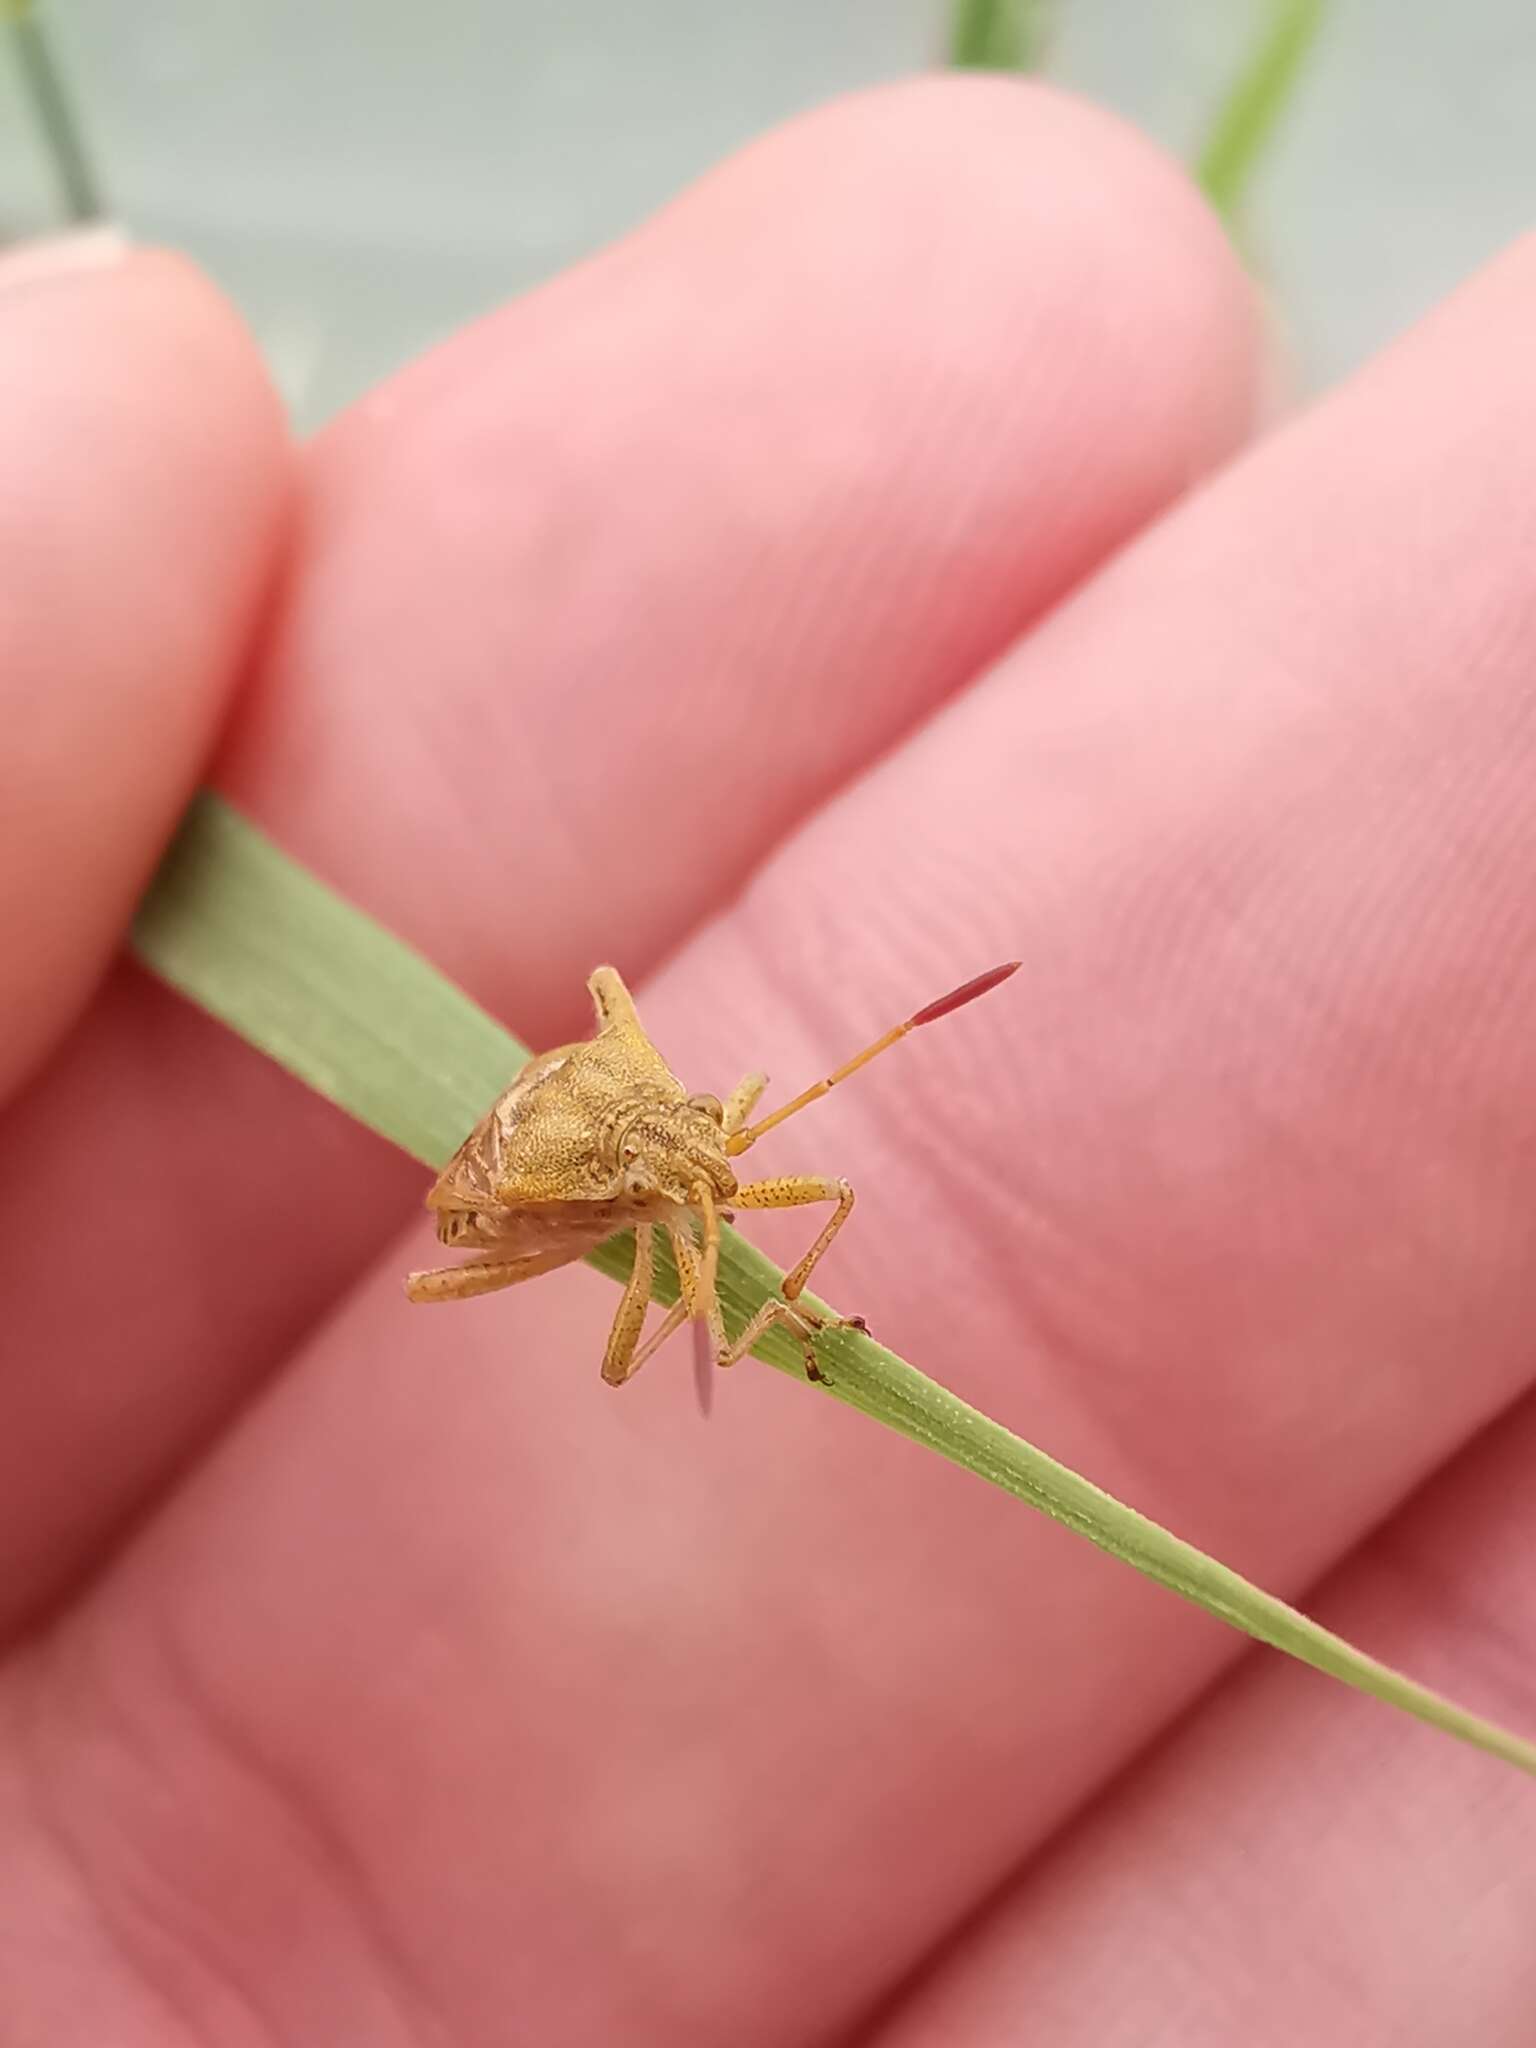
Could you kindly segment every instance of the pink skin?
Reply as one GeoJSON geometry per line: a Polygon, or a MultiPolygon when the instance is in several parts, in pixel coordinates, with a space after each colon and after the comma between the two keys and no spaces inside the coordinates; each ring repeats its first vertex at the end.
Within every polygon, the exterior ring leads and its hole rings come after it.
{"type": "MultiPolygon", "coordinates": [[[[1536,1883],[1530,1788],[1427,1730],[1279,1660],[1255,1660],[1026,1868],[869,2040],[880,2048],[978,2047],[1019,2038],[1019,2015],[1060,2048],[1157,2039],[1263,2048],[1350,2048],[1387,2041],[1413,2048],[1529,2042],[1536,1985],[1531,1929],[1536,1883]]],[[[1536,1406],[1528,1397],[1326,1582],[1313,1603],[1319,1618],[1436,1684],[1536,1729],[1536,1577],[1531,1568],[1531,1474],[1536,1465],[1536,1406]]]]}
{"type": "MultiPolygon", "coordinates": [[[[254,365],[203,288],[160,258],[0,297],[3,361],[78,348],[77,373],[27,395],[64,451],[113,359],[119,295],[144,299],[134,403],[100,407],[136,580],[105,510],[79,530],[35,487],[73,576],[9,592],[8,642],[66,705],[41,731],[22,845],[0,804],[4,873],[110,817],[67,892],[2,891],[8,952],[39,961],[26,1008],[0,1011],[15,1074],[78,1005],[255,646],[261,671],[212,770],[287,843],[415,939],[536,1041],[574,1027],[591,960],[616,953],[665,1052],[701,1088],[762,1062],[787,1089],[989,960],[1023,954],[1026,971],[764,1145],[765,1162],[850,1173],[862,1197],[825,1289],[938,1376],[1280,1591],[1332,1572],[1328,1617],[1492,1712],[1530,1724],[1530,1414],[1529,1280],[1536,1208],[1536,620],[1532,576],[1536,251],[1516,251],[1332,400],[1169,509],[1240,438],[1257,378],[1251,309],[1221,239],[1170,170],[1105,118],[1033,90],[969,81],[871,95],[770,138],[617,251],[412,368],[310,450],[285,597],[258,643],[250,603],[275,555],[282,444],[254,365]],[[140,785],[95,734],[133,688],[162,691],[175,748],[140,785]],[[59,589],[79,587],[133,650],[135,685],[86,638],[59,589]],[[144,562],[179,565],[177,605],[143,608],[144,562]],[[182,441],[158,428],[192,393],[207,418],[182,441]]],[[[416,1175],[204,1023],[120,969],[0,1134],[0,1211],[11,1263],[0,1415],[6,1611],[18,1625],[0,1683],[0,1978],[24,2038],[143,2044],[663,2044],[1058,2040],[1525,2042],[1536,1863],[1519,1780],[1308,1676],[1257,1660],[1205,1702],[1241,1643],[975,1481],[773,1374],[743,1366],[700,1434],[680,1347],[615,1396],[595,1376],[612,1289],[580,1270],[462,1310],[409,1310],[398,1283],[426,1246],[416,1175]],[[88,1272],[72,1217],[114,1217],[88,1272]]]]}
{"type": "MultiPolygon", "coordinates": [[[[220,779],[290,847],[418,943],[536,1045],[587,1029],[586,973],[610,955],[635,982],[715,912],[780,837],[975,673],[1236,439],[1251,401],[1251,306],[1216,232],[1171,169],[1102,114],[974,81],[873,95],[766,140],[600,261],[491,319],[405,372],[322,437],[305,467],[303,535],[259,675],[217,767],[220,779]]],[[[0,1159],[0,1242],[11,1247],[17,1420],[0,1438],[0,1498],[25,1505],[22,1536],[0,1549],[0,1622],[25,1614],[211,1435],[419,1205],[420,1171],[131,971],[118,973],[70,1052],[12,1118],[0,1159]],[[84,1271],[73,1234],[38,1233],[33,1218],[77,1206],[82,1122],[96,1187],[135,1195],[84,1271]],[[113,1327],[113,1371],[59,1375],[60,1293],[87,1328],[113,1327]],[[209,1191],[209,1131],[227,1131],[226,1171],[209,1191]]],[[[32,627],[38,668],[53,660],[51,614],[32,627]]],[[[180,522],[201,532],[202,500],[179,494],[180,522]]],[[[723,1053],[751,1065],[757,1030],[723,1053]]],[[[78,771],[62,748],[56,786],[78,771]]]]}

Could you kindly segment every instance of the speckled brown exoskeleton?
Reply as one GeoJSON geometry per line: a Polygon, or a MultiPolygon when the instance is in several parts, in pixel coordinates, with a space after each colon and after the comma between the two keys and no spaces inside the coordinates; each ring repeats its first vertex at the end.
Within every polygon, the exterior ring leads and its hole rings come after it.
{"type": "MultiPolygon", "coordinates": [[[[417,1303],[459,1300],[509,1287],[564,1266],[623,1231],[634,1229],[635,1258],[606,1347],[601,1376],[614,1386],[625,1382],[686,1319],[702,1326],[714,1364],[728,1367],[750,1352],[768,1329],[780,1325],[800,1344],[808,1377],[822,1380],[813,1339],[828,1324],[800,1302],[808,1278],[851,1212],[855,1194],[845,1179],[803,1175],[739,1182],[731,1162],[763,1136],[907,1035],[999,985],[1020,963],[995,968],[916,1012],[816,1084],[756,1123],[747,1122],[766,1085],[766,1075],[751,1073],[725,1098],[687,1092],[650,1042],[619,973],[599,966],[588,979],[599,1024],[595,1037],[533,1057],[459,1148],[426,1197],[442,1244],[473,1254],[466,1263],[407,1276],[407,1294],[417,1303]],[[722,1213],[795,1207],[833,1203],[833,1213],[807,1251],[733,1340],[725,1332],[716,1286],[722,1213]],[[652,1291],[656,1231],[667,1233],[679,1276],[680,1298],[645,1344],[640,1339],[652,1291]]],[[[829,1327],[865,1326],[855,1317],[829,1327]]]]}

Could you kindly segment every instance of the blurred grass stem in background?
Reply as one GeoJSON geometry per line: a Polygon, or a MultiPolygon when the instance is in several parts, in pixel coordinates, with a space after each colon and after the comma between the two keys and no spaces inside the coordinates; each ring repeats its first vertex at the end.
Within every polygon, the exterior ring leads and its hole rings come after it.
{"type": "Polygon", "coordinates": [[[23,87],[34,110],[44,147],[54,171],[65,212],[73,222],[86,223],[101,219],[104,211],[100,188],[48,39],[33,0],[0,0],[0,21],[6,25],[23,87]]]}
{"type": "Polygon", "coordinates": [[[948,62],[954,68],[1025,71],[1037,68],[1043,63],[1054,0],[956,0],[952,17],[948,62]]]}
{"type": "Polygon", "coordinates": [[[1276,132],[1301,77],[1325,15],[1325,0],[1269,0],[1269,19],[1254,50],[1211,123],[1206,140],[1194,159],[1194,176],[1212,203],[1230,225],[1236,221],[1258,162],[1276,132]]]}
{"type": "MultiPolygon", "coordinates": [[[[1255,44],[1229,91],[1217,107],[1192,168],[1197,181],[1229,225],[1235,223],[1254,174],[1291,101],[1325,14],[1325,0],[1262,0],[1266,17],[1255,44]]],[[[1045,62],[1053,15],[1064,0],[953,0],[948,59],[952,68],[1009,71],[1037,71],[1045,62]]]]}

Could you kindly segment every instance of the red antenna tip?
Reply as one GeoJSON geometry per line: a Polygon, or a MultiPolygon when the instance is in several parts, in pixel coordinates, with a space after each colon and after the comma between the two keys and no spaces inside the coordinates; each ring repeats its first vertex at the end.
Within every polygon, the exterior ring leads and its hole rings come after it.
{"type": "Polygon", "coordinates": [[[1023,963],[1017,960],[1002,964],[974,978],[915,1013],[909,1021],[914,1028],[936,1021],[995,988],[1012,976],[1023,963]]]}

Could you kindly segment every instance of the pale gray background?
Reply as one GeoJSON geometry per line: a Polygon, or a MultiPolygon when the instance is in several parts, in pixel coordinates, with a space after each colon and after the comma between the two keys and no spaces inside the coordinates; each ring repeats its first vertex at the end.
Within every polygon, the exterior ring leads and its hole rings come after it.
{"type": "MultiPolygon", "coordinates": [[[[187,246],[246,307],[301,423],[312,425],[426,342],[611,238],[746,136],[837,91],[927,66],[944,48],[945,0],[266,0],[53,0],[45,16],[115,212],[135,232],[187,246]]],[[[1252,239],[1311,383],[1330,382],[1536,217],[1536,0],[1335,0],[1298,97],[1253,198],[1252,239]]],[[[1061,0],[1051,76],[1117,107],[1186,154],[1265,12],[1261,0],[1061,0]]],[[[0,230],[44,225],[54,203],[10,61],[0,54],[0,230]]]]}

